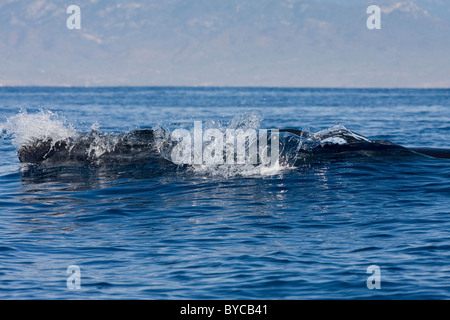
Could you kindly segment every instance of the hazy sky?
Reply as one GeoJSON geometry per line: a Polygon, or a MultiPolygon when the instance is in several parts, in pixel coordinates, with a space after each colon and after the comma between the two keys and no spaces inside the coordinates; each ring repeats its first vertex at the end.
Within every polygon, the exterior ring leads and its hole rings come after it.
{"type": "Polygon", "coordinates": [[[130,1],[108,0],[0,0],[0,85],[126,86],[130,85],[241,86],[341,87],[450,87],[450,2],[442,0],[381,1],[335,0],[310,1],[294,0],[139,0],[130,1]],[[381,29],[369,30],[366,24],[368,18],[367,7],[372,4],[380,6],[381,29]],[[80,6],[81,29],[69,29],[66,22],[70,15],[66,11],[69,5],[80,6]]]}

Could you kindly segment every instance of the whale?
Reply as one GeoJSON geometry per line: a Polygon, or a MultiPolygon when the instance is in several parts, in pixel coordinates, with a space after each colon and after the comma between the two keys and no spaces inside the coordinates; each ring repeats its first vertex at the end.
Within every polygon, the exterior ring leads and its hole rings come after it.
{"type": "Polygon", "coordinates": [[[154,158],[158,153],[154,141],[154,130],[146,129],[120,134],[108,134],[95,131],[56,141],[50,138],[44,139],[37,139],[20,147],[17,152],[20,163],[27,163],[36,164],[46,162],[66,162],[93,163],[99,160],[106,162],[119,162],[132,159],[139,160],[143,158],[154,158]],[[100,156],[96,155],[97,148],[103,149],[100,156]],[[99,146],[99,142],[104,142],[100,145],[99,146]]]}
{"type": "MultiPolygon", "coordinates": [[[[161,162],[169,162],[161,155],[157,137],[162,134],[152,129],[139,129],[128,132],[120,133],[101,133],[95,130],[72,137],[56,141],[50,138],[33,140],[17,149],[18,157],[21,163],[37,164],[44,163],[81,163],[85,164],[108,163],[125,163],[146,161],[161,162]]],[[[405,147],[388,141],[378,140],[370,140],[351,131],[339,130],[320,135],[320,144],[307,150],[299,149],[298,153],[307,156],[339,155],[366,151],[393,154],[418,154],[435,158],[450,159],[450,148],[424,147],[405,147]]],[[[277,129],[278,133],[286,133],[295,137],[303,138],[312,135],[299,129],[277,129]]]]}

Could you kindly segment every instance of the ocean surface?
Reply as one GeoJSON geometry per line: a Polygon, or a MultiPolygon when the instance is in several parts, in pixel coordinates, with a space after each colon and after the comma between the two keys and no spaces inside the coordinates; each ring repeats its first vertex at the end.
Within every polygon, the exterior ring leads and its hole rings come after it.
{"type": "MultiPolygon", "coordinates": [[[[58,162],[42,165],[20,164],[17,153],[20,147],[40,138],[62,139],[88,132],[111,134],[151,128],[192,128],[194,121],[202,121],[204,128],[294,128],[314,133],[333,128],[345,128],[372,140],[385,140],[407,147],[450,147],[450,89],[342,89],[131,87],[109,88],[80,88],[2,87],[0,94],[0,299],[450,299],[450,161],[412,153],[345,153],[334,156],[323,155],[287,161],[273,168],[252,165],[180,166],[156,162],[137,161],[127,164],[93,162],[89,164],[58,162]],[[78,266],[80,273],[74,272],[69,266],[78,266]],[[374,264],[380,272],[369,272],[374,264]],[[368,289],[375,283],[379,288],[368,289]]],[[[103,152],[102,146],[96,145],[92,152],[103,152]]]]}

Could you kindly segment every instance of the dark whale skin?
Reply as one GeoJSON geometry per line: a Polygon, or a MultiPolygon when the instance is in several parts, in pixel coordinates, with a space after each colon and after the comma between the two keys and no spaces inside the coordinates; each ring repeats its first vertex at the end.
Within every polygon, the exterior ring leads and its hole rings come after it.
{"type": "MultiPolygon", "coordinates": [[[[37,140],[27,145],[22,146],[18,151],[18,157],[21,163],[26,163],[37,164],[45,162],[60,162],[95,163],[100,160],[105,162],[144,161],[147,159],[157,157],[157,152],[154,141],[155,137],[154,131],[150,129],[140,129],[114,136],[114,144],[111,149],[106,151],[99,157],[95,157],[91,148],[96,142],[98,138],[108,138],[108,134],[101,134],[95,131],[71,138],[54,142],[50,139],[46,140],[37,140]]],[[[314,155],[330,155],[351,152],[367,151],[406,152],[413,152],[437,158],[441,158],[450,159],[450,149],[440,148],[430,148],[424,147],[408,148],[386,141],[377,140],[369,141],[354,139],[351,137],[346,137],[348,143],[344,144],[337,144],[325,143],[307,151],[300,150],[299,153],[314,155]]],[[[301,137],[304,133],[300,130],[294,129],[280,129],[279,132],[287,132],[301,137]]]]}

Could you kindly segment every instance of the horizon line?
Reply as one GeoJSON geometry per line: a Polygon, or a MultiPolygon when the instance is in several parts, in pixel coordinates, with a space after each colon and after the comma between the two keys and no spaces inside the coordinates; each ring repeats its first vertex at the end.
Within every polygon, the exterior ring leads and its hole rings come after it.
{"type": "Polygon", "coordinates": [[[366,87],[338,86],[326,86],[322,87],[318,86],[274,86],[242,85],[238,86],[234,85],[97,85],[55,85],[4,85],[0,84],[0,88],[79,88],[87,89],[92,88],[136,88],[196,88],[200,89],[207,88],[233,88],[240,89],[238,88],[271,89],[349,89],[353,90],[358,89],[362,90],[369,89],[380,89],[391,90],[400,89],[404,90],[408,89],[415,90],[425,90],[429,89],[432,90],[441,89],[443,90],[450,89],[450,87],[401,87],[403,86],[395,87],[384,87],[380,86],[366,87]]]}

